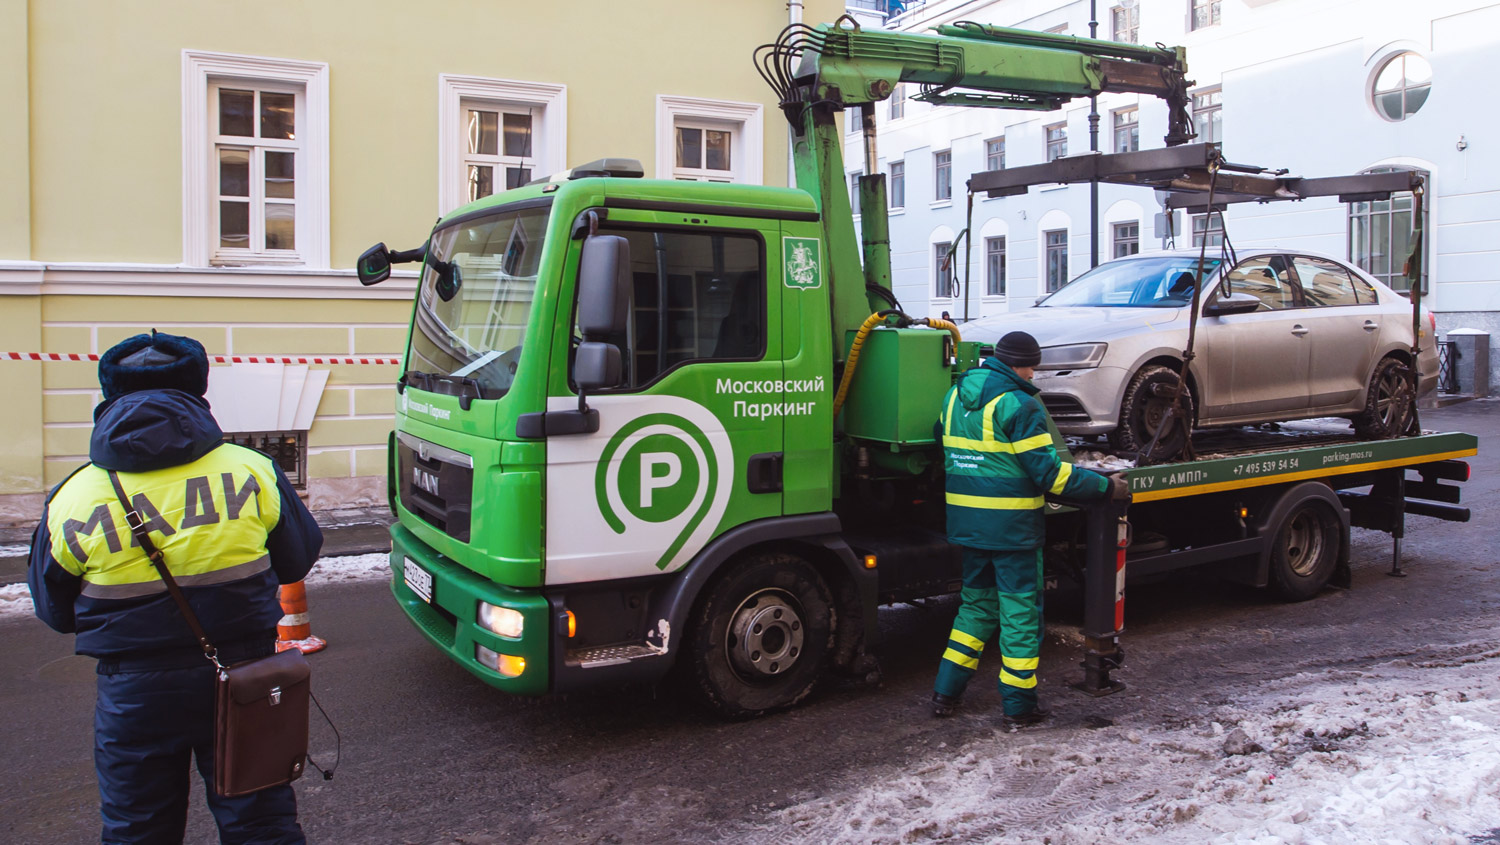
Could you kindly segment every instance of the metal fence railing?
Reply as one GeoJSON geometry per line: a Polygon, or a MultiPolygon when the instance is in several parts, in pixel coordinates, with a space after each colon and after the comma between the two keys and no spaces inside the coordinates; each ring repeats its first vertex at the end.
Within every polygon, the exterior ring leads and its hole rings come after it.
{"type": "Polygon", "coordinates": [[[1456,343],[1449,341],[1438,341],[1437,348],[1439,368],[1438,379],[1438,392],[1452,394],[1460,392],[1457,371],[1457,361],[1459,354],[1456,343]]]}

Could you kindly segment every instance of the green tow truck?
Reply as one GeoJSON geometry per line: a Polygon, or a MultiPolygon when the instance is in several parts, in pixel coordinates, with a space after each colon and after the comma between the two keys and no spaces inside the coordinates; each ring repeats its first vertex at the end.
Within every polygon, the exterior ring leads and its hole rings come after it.
{"type": "MultiPolygon", "coordinates": [[[[903,81],[923,86],[918,99],[940,104],[1045,109],[1107,90],[1163,96],[1170,104],[1169,146],[1191,140],[1183,51],[963,24],[930,35],[861,30],[844,24],[790,28],[757,55],[793,129],[797,189],[644,179],[633,161],[611,158],[467,205],[440,219],[424,246],[398,253],[377,244],[358,260],[361,282],[375,284],[398,262],[423,262],[389,450],[393,595],[431,644],[494,687],[523,696],[661,679],[676,665],[711,707],[728,716],[753,715],[796,704],[830,671],[875,679],[878,605],[957,591],[959,558],[945,540],[941,450],[932,430],[939,401],[957,374],[978,363],[983,351],[948,323],[907,318],[891,293],[883,175],[861,178],[862,242],[854,229],[835,114],[847,108],[865,112],[867,158],[874,162],[873,106],[903,81]]],[[[1439,482],[1462,476],[1477,444],[1469,434],[1446,434],[1285,450],[1130,471],[1137,503],[1130,512],[1055,506],[1049,522],[1048,566],[1086,586],[1087,692],[1116,689],[1125,566],[1155,573],[1215,562],[1227,575],[1305,598],[1345,571],[1350,523],[1399,531],[1405,511],[1460,520],[1456,488],[1439,482]],[[1375,485],[1359,500],[1337,491],[1375,485]],[[1433,499],[1419,512],[1406,497],[1433,499]]]]}

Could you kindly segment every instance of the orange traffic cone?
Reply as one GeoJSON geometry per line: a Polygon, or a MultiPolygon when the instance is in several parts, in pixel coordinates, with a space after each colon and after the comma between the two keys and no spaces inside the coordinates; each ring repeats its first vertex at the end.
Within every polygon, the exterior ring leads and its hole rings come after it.
{"type": "Polygon", "coordinates": [[[304,581],[281,586],[279,590],[279,599],[284,615],[277,627],[278,640],[276,646],[278,652],[295,648],[306,654],[317,652],[326,647],[326,641],[311,634],[307,600],[304,581]]]}

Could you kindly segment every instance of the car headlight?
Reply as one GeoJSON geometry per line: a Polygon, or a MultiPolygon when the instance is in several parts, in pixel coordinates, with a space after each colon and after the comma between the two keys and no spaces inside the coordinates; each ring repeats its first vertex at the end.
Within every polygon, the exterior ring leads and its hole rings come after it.
{"type": "Polygon", "coordinates": [[[481,626],[500,636],[515,639],[520,638],[523,632],[524,618],[520,612],[514,609],[498,607],[482,601],[478,605],[478,621],[481,626]]]}
{"type": "Polygon", "coordinates": [[[1059,346],[1045,347],[1041,349],[1041,359],[1035,370],[1061,370],[1094,368],[1099,366],[1108,347],[1108,343],[1087,343],[1059,346]]]}

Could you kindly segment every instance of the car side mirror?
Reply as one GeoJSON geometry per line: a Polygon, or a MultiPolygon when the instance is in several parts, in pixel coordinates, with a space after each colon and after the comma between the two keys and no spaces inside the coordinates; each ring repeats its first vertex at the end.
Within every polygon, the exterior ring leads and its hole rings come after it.
{"type": "Polygon", "coordinates": [[[391,272],[391,263],[390,254],[383,241],[364,251],[359,258],[356,265],[357,276],[362,285],[369,286],[377,284],[388,278],[391,272]]]}
{"type": "Polygon", "coordinates": [[[594,391],[618,386],[622,380],[622,356],[620,348],[614,344],[599,342],[583,342],[577,347],[574,365],[574,380],[581,391],[594,391]]]}
{"type": "Polygon", "coordinates": [[[632,288],[630,281],[630,256],[629,243],[623,236],[595,235],[586,239],[583,244],[578,280],[578,324],[585,341],[608,338],[627,331],[632,288]]]}
{"type": "Polygon", "coordinates": [[[1203,311],[1205,315],[1215,317],[1249,313],[1259,310],[1262,301],[1253,295],[1241,293],[1237,293],[1226,296],[1222,296],[1204,307],[1203,311]]]}

